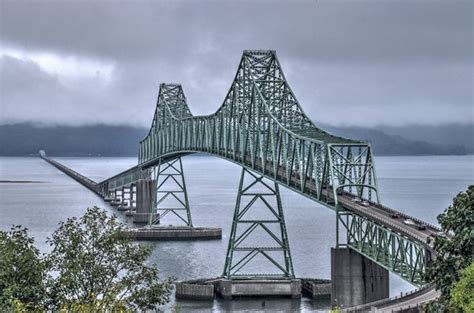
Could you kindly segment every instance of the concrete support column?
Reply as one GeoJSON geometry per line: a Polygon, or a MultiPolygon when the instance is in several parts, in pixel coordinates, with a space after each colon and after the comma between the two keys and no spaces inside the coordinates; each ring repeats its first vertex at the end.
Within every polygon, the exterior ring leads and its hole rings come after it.
{"type": "Polygon", "coordinates": [[[130,207],[133,208],[131,209],[136,208],[136,184],[131,184],[130,189],[130,199],[131,197],[130,207]]]}
{"type": "MultiPolygon", "coordinates": [[[[150,213],[152,210],[153,188],[153,181],[151,180],[139,179],[136,184],[136,210],[133,219],[134,223],[148,223],[150,219],[150,213]]],[[[152,220],[156,217],[153,213],[152,220]]]]}
{"type": "Polygon", "coordinates": [[[126,196],[127,203],[127,207],[130,208],[132,207],[132,186],[127,186],[126,191],[127,189],[127,198],[126,196]]]}
{"type": "Polygon", "coordinates": [[[125,206],[125,187],[122,187],[121,195],[122,193],[121,204],[123,206],[125,206]]]}
{"type": "Polygon", "coordinates": [[[331,277],[332,285],[331,302],[332,306],[336,306],[343,308],[354,306],[370,302],[389,297],[389,275],[387,270],[359,253],[349,248],[331,248],[331,277]]]}
{"type": "Polygon", "coordinates": [[[151,180],[149,180],[141,179],[137,181],[136,188],[137,202],[136,209],[136,213],[150,213],[151,211],[152,199],[152,195],[153,185],[151,180]]]}

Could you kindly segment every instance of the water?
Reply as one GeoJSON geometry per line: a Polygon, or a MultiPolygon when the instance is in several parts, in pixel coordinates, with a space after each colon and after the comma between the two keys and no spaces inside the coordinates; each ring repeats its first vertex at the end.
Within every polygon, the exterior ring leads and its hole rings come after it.
{"type": "MultiPolygon", "coordinates": [[[[224,236],[222,241],[181,242],[166,242],[146,243],[154,248],[149,262],[157,263],[163,277],[173,276],[179,279],[207,278],[221,276],[240,174],[238,166],[220,159],[206,156],[191,156],[183,159],[183,163],[194,222],[196,226],[222,227],[224,236]]],[[[0,157],[0,180],[28,180],[36,183],[0,183],[0,229],[5,230],[15,223],[27,227],[41,250],[47,252],[50,248],[45,242],[60,221],[73,216],[79,216],[84,213],[86,208],[95,205],[114,211],[96,195],[39,158],[20,158],[0,157]]],[[[474,156],[440,156],[398,157],[376,157],[376,167],[382,203],[436,225],[436,216],[449,206],[454,196],[474,182],[474,156]]],[[[282,187],[282,197],[295,272],[298,277],[330,278],[330,249],[335,243],[335,217],[332,211],[282,187]]],[[[96,181],[102,180],[136,164],[136,158],[55,158],[61,162],[96,181]]],[[[184,312],[198,312],[248,310],[262,310],[262,299],[204,302],[188,301],[178,301],[172,304],[184,312]]],[[[265,311],[315,311],[327,308],[328,302],[315,302],[304,298],[300,300],[265,300],[265,311]]],[[[392,295],[415,288],[391,274],[390,290],[392,295]]],[[[127,222],[126,218],[119,213],[123,221],[127,222]]]]}

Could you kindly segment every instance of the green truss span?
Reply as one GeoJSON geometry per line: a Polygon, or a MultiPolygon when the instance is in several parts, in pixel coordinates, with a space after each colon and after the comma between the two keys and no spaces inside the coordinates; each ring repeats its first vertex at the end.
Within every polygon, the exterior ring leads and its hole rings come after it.
{"type": "Polygon", "coordinates": [[[413,284],[420,285],[425,284],[423,276],[426,263],[433,255],[427,239],[439,230],[418,220],[413,226],[403,222],[407,217],[381,205],[377,185],[372,149],[369,143],[335,136],[320,129],[306,116],[286,80],[275,51],[244,51],[233,82],[221,107],[213,114],[205,116],[193,116],[189,108],[181,84],[161,84],[152,125],[148,135],[140,142],[138,166],[113,177],[99,184],[99,189],[103,194],[146,175],[147,171],[159,164],[190,153],[206,153],[226,159],[337,211],[337,245],[350,247],[413,284]],[[424,225],[425,230],[420,230],[420,225],[424,225]]]}

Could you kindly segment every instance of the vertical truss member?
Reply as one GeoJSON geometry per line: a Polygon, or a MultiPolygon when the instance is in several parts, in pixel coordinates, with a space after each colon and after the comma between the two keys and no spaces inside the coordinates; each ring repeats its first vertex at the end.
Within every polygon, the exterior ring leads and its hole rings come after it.
{"type": "Polygon", "coordinates": [[[346,245],[340,242],[339,229],[341,225],[346,229],[347,242],[352,235],[351,231],[348,227],[348,218],[354,214],[344,208],[339,202],[339,196],[346,195],[354,196],[359,200],[367,200],[374,203],[373,200],[380,204],[380,197],[378,192],[376,176],[374,163],[371,146],[367,143],[346,143],[344,144],[328,144],[323,181],[325,181],[326,190],[326,203],[334,205],[336,213],[336,247],[346,245]]]}
{"type": "Polygon", "coordinates": [[[278,278],[285,278],[290,279],[294,278],[294,273],[289,244],[279,190],[277,183],[269,184],[263,180],[263,176],[258,176],[243,167],[240,180],[239,189],[234,214],[223,275],[227,279],[278,278]],[[266,266],[265,270],[274,269],[265,273],[245,273],[245,268],[256,256],[263,256],[270,266],[266,266]],[[260,229],[271,244],[262,245],[264,237],[258,237],[256,243],[248,239],[250,235],[260,229]],[[252,213],[267,213],[267,218],[257,218],[252,213]],[[255,210],[259,198],[262,209],[255,210]],[[251,191],[258,187],[265,191],[251,191]],[[249,178],[250,182],[244,183],[245,177],[249,178]],[[272,203],[276,203],[276,207],[272,203]]]}
{"type": "Polygon", "coordinates": [[[191,227],[193,226],[192,221],[184,175],[181,158],[180,157],[170,161],[160,161],[159,165],[154,168],[154,186],[152,210],[156,212],[158,218],[153,219],[150,217],[149,225],[154,225],[156,224],[170,213],[175,216],[187,226],[191,227]]]}

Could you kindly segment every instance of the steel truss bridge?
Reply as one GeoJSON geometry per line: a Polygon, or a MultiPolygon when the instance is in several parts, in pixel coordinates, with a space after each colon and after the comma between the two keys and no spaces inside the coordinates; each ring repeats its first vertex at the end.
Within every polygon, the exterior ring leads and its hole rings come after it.
{"type": "Polygon", "coordinates": [[[294,277],[289,244],[278,186],[284,186],[306,197],[335,211],[336,217],[337,246],[352,249],[413,284],[419,286],[425,285],[424,273],[427,262],[435,255],[427,239],[436,234],[440,229],[381,205],[378,189],[372,148],[368,142],[348,139],[332,135],[319,128],[307,117],[292,91],[285,77],[275,51],[244,51],[234,79],[221,107],[214,114],[203,116],[193,116],[189,108],[181,84],[161,84],[155,112],[149,133],[140,143],[138,165],[98,184],[98,191],[103,197],[142,178],[154,179],[155,189],[152,211],[177,215],[185,224],[192,226],[181,160],[182,156],[194,153],[206,153],[235,163],[243,168],[233,220],[232,228],[223,276],[230,279],[277,276],[290,278],[294,277]],[[273,263],[278,273],[242,273],[245,266],[258,255],[273,263]],[[272,245],[246,244],[246,239],[257,229],[264,230],[273,241],[272,245]],[[253,218],[249,212],[257,201],[262,201],[272,218],[263,219],[253,218]],[[179,188],[171,191],[161,191],[161,181],[174,180],[179,188]],[[173,197],[179,200],[177,207],[159,207],[165,197],[173,197]],[[268,191],[250,192],[253,186],[261,185],[268,191]],[[175,173],[164,173],[171,169],[175,173]],[[280,252],[281,258],[274,257],[280,252]],[[411,225],[405,223],[410,218],[411,225]]]}

